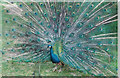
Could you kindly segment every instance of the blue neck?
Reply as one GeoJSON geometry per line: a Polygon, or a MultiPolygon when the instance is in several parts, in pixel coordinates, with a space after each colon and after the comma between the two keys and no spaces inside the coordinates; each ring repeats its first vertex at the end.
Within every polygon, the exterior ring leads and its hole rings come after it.
{"type": "Polygon", "coordinates": [[[48,45],[48,47],[51,46],[50,50],[50,54],[53,54],[53,49],[51,45],[48,45]]]}
{"type": "Polygon", "coordinates": [[[50,50],[50,54],[53,54],[53,48],[51,46],[50,50]]]}

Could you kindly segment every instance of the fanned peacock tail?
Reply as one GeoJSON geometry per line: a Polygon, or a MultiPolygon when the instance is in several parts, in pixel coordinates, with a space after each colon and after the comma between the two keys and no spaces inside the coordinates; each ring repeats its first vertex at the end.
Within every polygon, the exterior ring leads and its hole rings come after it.
{"type": "Polygon", "coordinates": [[[117,3],[115,2],[104,2],[104,0],[100,2],[93,2],[95,1],[89,2],[25,2],[21,0],[21,2],[11,2],[7,1],[2,3],[3,7],[2,18],[3,19],[2,24],[3,24],[2,28],[2,32],[3,50],[1,51],[4,56],[3,59],[11,60],[12,59],[16,61],[17,62],[42,62],[49,61],[50,59],[50,53],[48,49],[47,51],[48,41],[50,41],[53,46],[54,53],[58,55],[58,56],[63,63],[69,66],[77,69],[86,73],[93,75],[116,75],[117,73],[116,63],[117,61],[117,7],[117,3]],[[112,64],[114,63],[115,65],[112,64]]]}

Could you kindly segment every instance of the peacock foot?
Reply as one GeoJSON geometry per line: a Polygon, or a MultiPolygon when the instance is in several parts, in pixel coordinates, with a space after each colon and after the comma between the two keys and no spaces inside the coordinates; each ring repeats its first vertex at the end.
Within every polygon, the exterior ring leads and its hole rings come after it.
{"type": "Polygon", "coordinates": [[[57,66],[56,65],[53,69],[53,73],[54,72],[57,70],[57,66]]]}
{"type": "Polygon", "coordinates": [[[58,71],[59,72],[63,71],[62,70],[61,67],[58,71]]]}

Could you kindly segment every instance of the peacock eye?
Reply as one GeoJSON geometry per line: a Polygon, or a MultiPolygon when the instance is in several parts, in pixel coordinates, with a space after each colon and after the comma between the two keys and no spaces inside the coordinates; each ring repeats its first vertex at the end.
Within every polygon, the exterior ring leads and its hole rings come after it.
{"type": "Polygon", "coordinates": [[[78,23],[77,26],[79,29],[82,25],[82,23],[78,23]]]}
{"type": "Polygon", "coordinates": [[[28,13],[25,13],[26,16],[28,16],[28,13]]]}
{"type": "Polygon", "coordinates": [[[24,53],[24,50],[21,50],[21,53],[24,53]]]}
{"type": "Polygon", "coordinates": [[[38,15],[36,11],[34,14],[37,15],[38,15]]]}
{"type": "Polygon", "coordinates": [[[72,33],[68,36],[71,37],[75,36],[74,35],[74,33],[72,33]]]}
{"type": "Polygon", "coordinates": [[[89,25],[90,28],[93,28],[93,25],[89,25]]]}
{"type": "Polygon", "coordinates": [[[97,19],[101,18],[99,17],[98,15],[97,19]]]}
{"type": "Polygon", "coordinates": [[[13,35],[12,37],[15,38],[17,37],[13,35]]]}
{"type": "Polygon", "coordinates": [[[51,8],[54,8],[54,4],[51,4],[51,8]]]}
{"type": "Polygon", "coordinates": [[[72,14],[73,18],[75,16],[75,12],[73,12],[72,14]]]}
{"type": "Polygon", "coordinates": [[[21,23],[20,27],[24,27],[21,23]]]}
{"type": "Polygon", "coordinates": [[[50,28],[53,26],[49,25],[46,27],[50,28]]]}
{"type": "Polygon", "coordinates": [[[8,45],[11,43],[9,42],[5,43],[8,45]]]}
{"type": "Polygon", "coordinates": [[[13,32],[17,30],[13,29],[12,29],[13,32]]]}
{"type": "Polygon", "coordinates": [[[105,11],[107,11],[106,7],[104,10],[105,11]]]}
{"type": "Polygon", "coordinates": [[[6,10],[6,13],[9,13],[9,10],[6,10]]]}
{"type": "Polygon", "coordinates": [[[56,16],[54,16],[53,18],[54,22],[56,20],[56,16]]]}
{"type": "Polygon", "coordinates": [[[16,18],[13,18],[13,21],[16,21],[16,18]]]}
{"type": "Polygon", "coordinates": [[[7,33],[4,35],[9,36],[9,34],[7,33]]]}
{"type": "Polygon", "coordinates": [[[5,23],[8,23],[10,21],[6,20],[5,23]]]}
{"type": "Polygon", "coordinates": [[[38,31],[36,31],[35,34],[38,35],[41,33],[38,31]]]}
{"type": "Polygon", "coordinates": [[[68,22],[69,21],[69,17],[65,17],[65,21],[68,22]]]}
{"type": "Polygon", "coordinates": [[[47,15],[48,14],[44,13],[44,16],[47,17],[47,15]]]}
{"type": "Polygon", "coordinates": [[[30,23],[30,26],[33,26],[33,23],[30,23]]]}
{"type": "Polygon", "coordinates": [[[78,3],[77,2],[76,7],[79,7],[80,5],[80,3],[78,3]]]}
{"type": "Polygon", "coordinates": [[[31,7],[33,4],[34,3],[30,3],[31,7]]]}
{"type": "Polygon", "coordinates": [[[13,52],[15,52],[15,50],[13,49],[10,50],[13,52]]]}
{"type": "Polygon", "coordinates": [[[43,3],[40,3],[41,6],[43,6],[43,3]]]}
{"type": "Polygon", "coordinates": [[[12,5],[14,2],[11,2],[12,5]]]}
{"type": "Polygon", "coordinates": [[[79,43],[78,42],[77,47],[81,47],[81,44],[79,43]]]}
{"type": "Polygon", "coordinates": [[[68,28],[72,27],[68,24],[67,27],[68,28]]]}
{"type": "Polygon", "coordinates": [[[57,10],[57,14],[60,14],[60,12],[61,11],[57,10]]]}
{"type": "Polygon", "coordinates": [[[21,4],[18,6],[22,7],[24,5],[21,4]]]}
{"type": "Polygon", "coordinates": [[[86,13],[86,17],[87,16],[90,14],[86,13]]]}
{"type": "Polygon", "coordinates": [[[72,8],[72,6],[69,6],[68,8],[69,12],[72,8]]]}
{"type": "Polygon", "coordinates": [[[90,8],[94,7],[93,3],[90,7],[92,7],[90,8]]]}

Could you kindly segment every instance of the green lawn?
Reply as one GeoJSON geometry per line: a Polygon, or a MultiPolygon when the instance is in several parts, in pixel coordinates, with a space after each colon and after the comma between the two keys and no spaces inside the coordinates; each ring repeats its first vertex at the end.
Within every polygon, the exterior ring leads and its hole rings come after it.
{"type": "MultiPolygon", "coordinates": [[[[85,76],[87,76],[87,74],[85,74],[82,72],[80,72],[75,69],[73,69],[67,66],[64,67],[61,72],[55,71],[53,73],[53,69],[56,65],[51,62],[43,63],[42,64],[38,63],[35,65],[35,63],[26,63],[20,62],[22,63],[14,62],[12,64],[12,61],[7,61],[9,62],[3,62],[2,67],[2,75],[5,76],[33,76],[33,72],[35,71],[35,75],[38,76],[39,70],[40,68],[40,75],[43,76],[82,76],[80,75],[85,76]]],[[[57,70],[59,70],[60,66],[59,65],[57,70]]]]}

